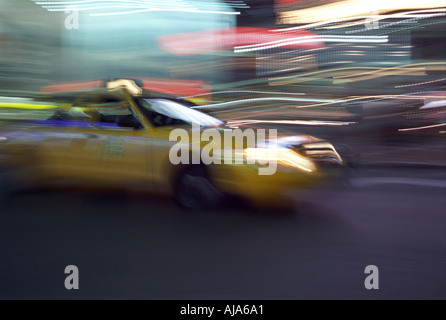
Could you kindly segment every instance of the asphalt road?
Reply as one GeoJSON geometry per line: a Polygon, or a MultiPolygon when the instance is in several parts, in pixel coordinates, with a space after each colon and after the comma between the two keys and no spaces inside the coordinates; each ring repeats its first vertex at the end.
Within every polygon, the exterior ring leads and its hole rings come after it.
{"type": "Polygon", "coordinates": [[[295,196],[297,209],[293,212],[256,212],[229,207],[215,212],[196,213],[184,212],[168,201],[136,195],[92,195],[62,191],[39,191],[18,193],[0,208],[0,299],[288,299],[446,299],[446,191],[444,170],[410,169],[356,168],[351,174],[348,184],[333,184],[322,189],[308,190],[295,196]],[[63,272],[67,265],[76,265],[79,270],[79,290],[67,290],[63,284],[67,275],[63,272]],[[379,289],[367,290],[364,285],[366,265],[377,265],[379,273],[379,289]]]}

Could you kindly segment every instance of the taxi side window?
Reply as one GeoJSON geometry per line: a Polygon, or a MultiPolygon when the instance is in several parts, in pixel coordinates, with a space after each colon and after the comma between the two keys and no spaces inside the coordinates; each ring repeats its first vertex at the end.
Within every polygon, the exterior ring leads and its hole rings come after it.
{"type": "Polygon", "coordinates": [[[126,101],[114,98],[97,95],[93,96],[84,97],[71,105],[56,109],[48,120],[56,120],[60,125],[74,127],[91,127],[107,129],[119,128],[128,129],[139,129],[143,127],[140,122],[136,117],[131,110],[129,105],[126,101]]]}
{"type": "Polygon", "coordinates": [[[142,127],[140,123],[131,110],[129,105],[126,101],[115,99],[100,98],[79,103],[80,108],[87,110],[93,122],[108,128],[114,128],[112,127],[138,129],[142,127]]]}
{"type": "Polygon", "coordinates": [[[146,116],[152,124],[153,125],[157,127],[160,126],[178,125],[187,124],[187,122],[183,121],[183,120],[168,116],[169,115],[165,114],[155,111],[153,107],[154,104],[159,102],[150,101],[149,99],[146,99],[144,104],[144,108],[142,108],[143,111],[146,116]]]}
{"type": "Polygon", "coordinates": [[[49,120],[66,121],[94,121],[94,114],[93,114],[87,110],[82,108],[71,106],[72,107],[68,107],[57,109],[54,112],[48,119],[49,120]]]}

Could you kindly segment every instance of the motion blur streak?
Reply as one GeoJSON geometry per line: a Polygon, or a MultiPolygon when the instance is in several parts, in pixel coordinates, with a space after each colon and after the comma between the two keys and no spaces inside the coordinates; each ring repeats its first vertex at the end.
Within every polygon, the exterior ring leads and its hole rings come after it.
{"type": "Polygon", "coordinates": [[[427,81],[411,84],[398,86],[395,86],[395,88],[400,88],[416,86],[422,85],[429,84],[437,82],[444,81],[446,80],[446,78],[442,78],[440,79],[439,79],[427,81]]]}
{"type": "MultiPolygon", "coordinates": [[[[129,14],[140,13],[157,11],[176,12],[193,13],[214,14],[238,15],[241,12],[235,12],[213,11],[207,10],[187,9],[140,9],[142,10],[137,10],[124,12],[106,13],[93,13],[89,15],[94,16],[105,16],[120,15],[129,14]]],[[[94,8],[97,9],[99,8],[94,8]]]]}
{"type": "Polygon", "coordinates": [[[325,102],[334,103],[341,102],[341,100],[332,100],[320,99],[302,98],[280,97],[266,97],[262,98],[259,98],[247,99],[231,101],[209,105],[198,106],[192,107],[195,109],[219,108],[222,108],[228,106],[233,106],[249,102],[273,101],[300,101],[321,102],[325,102]]]}
{"type": "Polygon", "coordinates": [[[446,123],[441,123],[443,124],[439,124],[426,126],[412,128],[398,129],[398,131],[407,131],[420,130],[425,129],[438,127],[445,126],[446,124],[446,123]]]}
{"type": "MultiPolygon", "coordinates": [[[[260,91],[240,90],[232,90],[228,91],[214,91],[213,94],[227,94],[242,93],[261,94],[276,94],[281,95],[279,94],[288,95],[305,95],[305,93],[285,92],[277,92],[267,91],[269,92],[261,91],[260,91]]],[[[212,94],[210,93],[202,93],[204,94],[200,94],[188,96],[183,96],[183,98],[190,98],[208,95],[212,94]]]]}
{"type": "Polygon", "coordinates": [[[327,121],[323,121],[307,120],[309,121],[295,120],[292,121],[288,120],[240,120],[238,121],[228,121],[228,125],[233,126],[241,125],[246,124],[259,124],[263,123],[282,124],[289,124],[304,125],[327,126],[343,126],[352,124],[355,122],[343,122],[327,121]]]}
{"type": "Polygon", "coordinates": [[[40,5],[46,10],[55,12],[68,10],[91,11],[114,9],[122,9],[139,8],[138,10],[134,10],[113,12],[108,12],[90,13],[90,16],[98,16],[121,15],[147,12],[160,11],[182,12],[189,13],[199,13],[222,14],[237,15],[241,12],[228,11],[206,10],[207,9],[202,10],[193,7],[191,3],[180,1],[159,2],[137,1],[125,1],[121,0],[113,1],[72,1],[64,2],[38,1],[34,0],[36,4],[40,5]]]}
{"type": "Polygon", "coordinates": [[[271,42],[267,43],[263,43],[255,45],[236,47],[234,48],[234,52],[237,53],[254,51],[263,50],[281,47],[287,47],[298,44],[304,44],[306,43],[317,44],[325,42],[331,42],[354,43],[384,43],[388,42],[387,36],[342,36],[344,35],[328,36],[322,36],[322,39],[312,36],[306,36],[271,42]]]}
{"type": "Polygon", "coordinates": [[[412,185],[419,186],[426,186],[431,187],[446,188],[446,181],[443,181],[424,179],[396,178],[390,177],[375,177],[371,178],[358,178],[350,180],[352,184],[356,187],[366,187],[375,185],[390,184],[412,185]]]}
{"type": "Polygon", "coordinates": [[[324,70],[300,74],[299,76],[288,76],[274,77],[270,78],[270,85],[280,85],[311,81],[318,79],[324,79],[329,78],[338,79],[342,79],[341,83],[345,83],[347,81],[359,81],[395,75],[426,75],[425,70],[437,70],[442,71],[446,70],[446,62],[425,62],[421,63],[416,63],[399,66],[385,67],[375,67],[359,66],[351,67],[333,68],[328,70],[324,70]],[[355,73],[355,71],[361,69],[368,69],[371,71],[366,71],[359,73],[355,73]],[[319,74],[323,75],[323,77],[315,77],[313,76],[319,74]],[[308,77],[310,74],[312,77],[308,77]]]}
{"type": "Polygon", "coordinates": [[[240,27],[234,28],[215,29],[171,35],[164,35],[159,37],[159,44],[160,48],[178,55],[185,55],[200,54],[216,50],[233,49],[237,52],[244,49],[236,49],[248,46],[261,46],[265,43],[271,42],[274,43],[280,43],[275,47],[296,48],[319,48],[323,47],[323,43],[318,36],[306,30],[302,30],[294,32],[294,37],[299,40],[290,41],[293,37],[292,35],[284,35],[271,32],[271,29],[265,28],[240,27]]]}
{"type": "Polygon", "coordinates": [[[398,10],[411,9],[411,10],[416,9],[437,8],[445,6],[444,0],[428,0],[424,1],[414,0],[400,0],[390,1],[380,0],[376,1],[360,0],[346,0],[344,1],[336,2],[332,4],[328,4],[310,8],[293,11],[283,12],[280,16],[280,22],[289,24],[296,23],[309,23],[340,18],[363,16],[371,12],[378,11],[382,13],[398,10]]]}
{"type": "Polygon", "coordinates": [[[350,27],[355,26],[359,26],[364,25],[364,18],[369,23],[377,22],[382,20],[398,18],[401,19],[421,19],[444,16],[444,13],[446,9],[431,9],[411,11],[407,11],[403,13],[385,14],[378,14],[362,15],[331,20],[327,20],[315,23],[307,24],[300,26],[294,27],[284,28],[273,30],[275,32],[285,32],[293,30],[302,29],[310,29],[318,27],[323,27],[323,29],[338,29],[350,27]],[[352,20],[356,21],[342,24],[339,22],[350,21],[352,20]],[[425,12],[427,14],[421,14],[425,12]]]}

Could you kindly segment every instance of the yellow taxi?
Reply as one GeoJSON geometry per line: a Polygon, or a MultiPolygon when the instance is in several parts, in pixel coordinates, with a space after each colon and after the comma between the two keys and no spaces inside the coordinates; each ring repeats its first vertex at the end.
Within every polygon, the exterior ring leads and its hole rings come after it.
{"type": "Polygon", "coordinates": [[[0,133],[0,174],[3,190],[14,185],[32,184],[69,185],[108,188],[135,188],[172,196],[180,206],[192,209],[216,206],[229,196],[237,196],[258,207],[280,207],[292,204],[288,191],[305,187],[328,177],[325,166],[342,166],[343,162],[333,145],[326,141],[310,136],[263,135],[263,139],[258,139],[258,132],[252,128],[236,128],[243,134],[238,141],[234,135],[223,142],[226,132],[233,133],[235,129],[227,127],[225,123],[209,114],[198,111],[192,102],[174,96],[142,90],[131,81],[125,80],[108,84],[103,88],[53,94],[44,98],[59,106],[47,108],[46,118],[22,121],[3,127],[0,133]],[[221,133],[222,139],[206,159],[202,157],[206,148],[217,142],[215,136],[221,133]],[[253,144],[248,145],[246,132],[255,134],[253,144]],[[213,140],[203,134],[212,129],[213,140]],[[268,166],[274,170],[261,174],[268,166]],[[274,140],[273,145],[267,140],[274,140]]]}

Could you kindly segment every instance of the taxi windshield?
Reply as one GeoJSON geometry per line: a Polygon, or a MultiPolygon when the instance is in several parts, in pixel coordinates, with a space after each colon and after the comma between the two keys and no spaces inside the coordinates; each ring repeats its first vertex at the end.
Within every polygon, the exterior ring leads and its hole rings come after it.
{"type": "Polygon", "coordinates": [[[157,98],[155,99],[141,99],[141,104],[143,111],[152,123],[156,126],[162,126],[180,124],[195,123],[205,127],[214,127],[222,125],[224,122],[209,115],[193,109],[180,103],[167,99],[157,98]]]}

